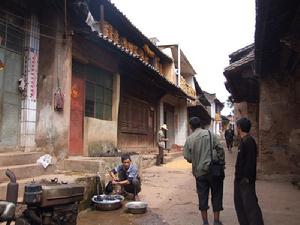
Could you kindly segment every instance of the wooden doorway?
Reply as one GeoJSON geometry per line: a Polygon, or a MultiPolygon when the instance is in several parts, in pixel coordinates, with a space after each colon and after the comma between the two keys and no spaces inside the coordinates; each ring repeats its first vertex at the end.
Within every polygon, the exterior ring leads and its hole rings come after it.
{"type": "Polygon", "coordinates": [[[155,128],[155,113],[154,108],[153,110],[151,106],[151,109],[149,111],[149,116],[148,121],[149,119],[148,130],[148,141],[149,141],[148,143],[149,147],[154,147],[155,141],[155,132],[154,134],[155,128]]]}
{"type": "Polygon", "coordinates": [[[71,98],[71,104],[70,121],[70,125],[69,148],[69,154],[72,155],[83,155],[83,150],[84,128],[84,116],[85,96],[84,92],[85,88],[85,80],[81,77],[77,75],[73,75],[72,77],[71,98]]]}

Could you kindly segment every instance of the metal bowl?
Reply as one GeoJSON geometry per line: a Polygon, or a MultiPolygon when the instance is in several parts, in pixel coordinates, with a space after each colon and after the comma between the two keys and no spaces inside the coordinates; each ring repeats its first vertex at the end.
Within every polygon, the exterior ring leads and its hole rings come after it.
{"type": "Polygon", "coordinates": [[[147,210],[147,205],[148,207],[147,203],[140,201],[133,201],[135,202],[130,202],[126,204],[127,212],[134,214],[142,214],[146,212],[147,210]]]}
{"type": "Polygon", "coordinates": [[[122,207],[122,202],[124,201],[124,197],[120,195],[109,195],[111,196],[106,195],[102,195],[98,196],[96,195],[92,197],[92,202],[94,203],[95,209],[103,211],[109,211],[118,209],[122,207]]]}

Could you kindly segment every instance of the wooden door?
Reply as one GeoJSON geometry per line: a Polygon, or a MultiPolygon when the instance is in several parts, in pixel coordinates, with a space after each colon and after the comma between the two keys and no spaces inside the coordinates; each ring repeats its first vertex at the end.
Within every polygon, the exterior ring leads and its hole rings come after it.
{"type": "Polygon", "coordinates": [[[83,78],[75,75],[72,76],[71,99],[71,104],[70,121],[70,125],[69,148],[69,154],[72,155],[83,155],[83,150],[84,128],[84,116],[85,96],[84,92],[85,88],[85,82],[83,78]]]}
{"type": "Polygon", "coordinates": [[[149,114],[148,123],[149,121],[148,128],[148,143],[149,147],[154,147],[155,139],[154,129],[155,119],[155,114],[154,110],[149,110],[149,114]]]}

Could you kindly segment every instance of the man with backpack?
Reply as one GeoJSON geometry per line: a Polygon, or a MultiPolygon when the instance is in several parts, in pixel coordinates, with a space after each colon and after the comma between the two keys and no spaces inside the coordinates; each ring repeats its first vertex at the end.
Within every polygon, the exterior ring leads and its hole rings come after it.
{"type": "Polygon", "coordinates": [[[224,172],[225,158],[224,151],[216,136],[209,131],[201,128],[201,120],[197,117],[192,117],[189,122],[191,128],[193,132],[187,139],[184,146],[184,158],[190,163],[192,163],[192,172],[196,179],[196,184],[199,202],[199,209],[202,215],[203,225],[209,225],[207,211],[209,208],[208,204],[209,190],[211,190],[212,198],[212,206],[214,214],[214,225],[222,225],[220,218],[220,213],[223,209],[223,183],[225,175],[224,172]]]}

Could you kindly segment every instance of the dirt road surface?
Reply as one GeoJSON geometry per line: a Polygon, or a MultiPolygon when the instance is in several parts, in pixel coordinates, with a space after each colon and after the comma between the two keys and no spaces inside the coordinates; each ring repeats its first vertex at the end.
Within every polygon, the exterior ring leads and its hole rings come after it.
{"type": "MultiPolygon", "coordinates": [[[[143,171],[143,180],[142,191],[140,194],[140,198],[148,203],[149,209],[147,213],[142,215],[133,215],[125,213],[123,209],[111,212],[89,211],[81,213],[78,220],[78,225],[161,225],[202,225],[200,214],[198,210],[198,202],[195,184],[195,180],[191,173],[191,165],[186,162],[181,156],[174,161],[159,167],[151,167],[143,171]]],[[[265,222],[265,225],[300,225],[300,191],[290,184],[285,182],[265,181],[257,181],[257,192],[260,205],[262,209],[265,222]]],[[[224,210],[221,215],[221,219],[224,225],[238,225],[233,203],[233,182],[234,164],[236,156],[236,151],[226,154],[226,175],[224,189],[224,210]]],[[[212,212],[209,211],[210,221],[212,221],[212,212]]]]}

